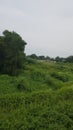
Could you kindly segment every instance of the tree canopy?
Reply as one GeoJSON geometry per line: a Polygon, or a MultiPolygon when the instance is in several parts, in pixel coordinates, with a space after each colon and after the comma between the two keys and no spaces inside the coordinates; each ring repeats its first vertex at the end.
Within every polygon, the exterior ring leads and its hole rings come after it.
{"type": "Polygon", "coordinates": [[[11,75],[15,75],[17,72],[17,70],[22,68],[24,59],[25,58],[25,54],[24,52],[25,46],[27,43],[22,39],[20,35],[13,31],[14,32],[11,32],[7,30],[4,31],[2,36],[0,36],[0,72],[2,73],[6,73],[11,75]]]}

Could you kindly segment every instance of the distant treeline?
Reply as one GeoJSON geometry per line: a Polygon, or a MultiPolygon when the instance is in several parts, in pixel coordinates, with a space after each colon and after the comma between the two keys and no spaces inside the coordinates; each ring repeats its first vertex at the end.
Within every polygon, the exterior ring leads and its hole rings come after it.
{"type": "Polygon", "coordinates": [[[57,56],[58,57],[52,58],[48,56],[42,56],[44,55],[39,56],[35,55],[37,54],[33,54],[26,56],[33,59],[42,60],[51,61],[62,62],[66,62],[73,63],[73,55],[69,56],[65,58],[57,56]]]}

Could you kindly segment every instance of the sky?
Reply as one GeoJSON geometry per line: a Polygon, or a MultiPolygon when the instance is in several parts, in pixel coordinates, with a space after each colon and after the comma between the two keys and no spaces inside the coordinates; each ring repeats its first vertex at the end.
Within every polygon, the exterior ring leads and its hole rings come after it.
{"type": "Polygon", "coordinates": [[[32,54],[41,55],[53,57],[59,56],[62,57],[66,57],[72,55],[73,55],[73,0],[0,0],[0,36],[5,29],[6,29],[10,31],[14,31],[18,33],[27,43],[25,51],[26,54],[28,55],[32,54]]]}

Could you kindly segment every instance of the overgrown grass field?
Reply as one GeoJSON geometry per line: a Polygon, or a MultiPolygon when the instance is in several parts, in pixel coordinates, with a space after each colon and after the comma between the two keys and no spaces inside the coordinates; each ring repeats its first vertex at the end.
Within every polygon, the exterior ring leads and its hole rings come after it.
{"type": "Polygon", "coordinates": [[[28,59],[25,66],[24,70],[22,70],[18,76],[16,76],[0,75],[0,130],[73,130],[73,64],[71,63],[58,63],[46,62],[42,62],[34,60],[28,59]]]}

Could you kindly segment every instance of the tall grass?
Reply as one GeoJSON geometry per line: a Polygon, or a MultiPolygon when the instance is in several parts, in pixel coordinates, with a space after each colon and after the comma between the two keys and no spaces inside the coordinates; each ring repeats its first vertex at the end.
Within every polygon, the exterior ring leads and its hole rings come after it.
{"type": "Polygon", "coordinates": [[[24,69],[20,74],[20,75],[14,77],[6,75],[0,75],[0,130],[73,130],[73,75],[72,70],[73,64],[67,64],[69,63],[64,64],[56,63],[40,62],[29,59],[28,59],[26,63],[25,71],[24,69]]]}

